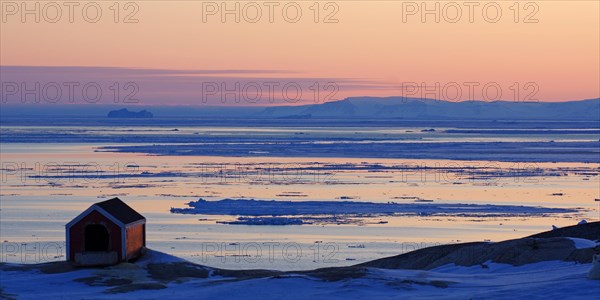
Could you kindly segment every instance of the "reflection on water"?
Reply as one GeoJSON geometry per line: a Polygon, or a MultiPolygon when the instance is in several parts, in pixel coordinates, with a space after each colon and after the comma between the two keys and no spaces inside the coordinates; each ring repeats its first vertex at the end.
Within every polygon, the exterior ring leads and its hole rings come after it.
{"type": "MultiPolygon", "coordinates": [[[[50,255],[48,243],[64,243],[64,224],[93,203],[111,197],[119,197],[148,218],[148,246],[203,264],[231,268],[303,269],[351,264],[433,245],[468,241],[499,240],[524,236],[557,226],[573,225],[582,219],[595,220],[600,218],[599,185],[599,163],[528,163],[438,160],[288,157],[154,156],[130,153],[95,152],[96,147],[108,145],[103,143],[35,144],[1,144],[2,160],[1,223],[2,261],[21,261],[61,259],[61,255],[50,255]],[[217,221],[232,220],[235,216],[178,215],[169,213],[170,207],[183,207],[185,203],[201,197],[210,200],[241,198],[284,200],[341,200],[407,203],[413,202],[499,204],[578,208],[580,213],[536,217],[484,218],[416,216],[404,217],[382,216],[364,226],[350,225],[248,226],[217,224],[217,221]],[[47,255],[35,255],[44,250],[47,255]]],[[[180,128],[178,132],[197,132],[199,128],[180,128]]],[[[219,130],[213,128],[201,134],[210,134],[219,130]]],[[[381,130],[380,134],[389,134],[391,130],[381,130]]],[[[477,139],[495,139],[488,135],[477,139]]],[[[299,132],[297,128],[284,131],[299,132]]]]}

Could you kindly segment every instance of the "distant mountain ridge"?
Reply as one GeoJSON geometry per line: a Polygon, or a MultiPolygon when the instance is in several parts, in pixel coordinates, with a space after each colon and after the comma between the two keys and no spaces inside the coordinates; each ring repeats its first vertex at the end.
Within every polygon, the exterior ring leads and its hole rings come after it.
{"type": "Polygon", "coordinates": [[[432,119],[494,120],[499,119],[540,120],[600,120],[600,98],[576,101],[562,102],[521,102],[499,101],[492,102],[476,101],[451,102],[432,99],[421,99],[398,97],[351,97],[343,100],[302,106],[281,106],[265,108],[258,116],[265,117],[274,117],[281,118],[293,116],[301,116],[341,118],[347,117],[368,118],[432,119]]]}
{"type": "Polygon", "coordinates": [[[111,115],[120,117],[110,119],[136,118],[132,113],[131,109],[147,111],[139,116],[152,114],[156,118],[223,119],[264,119],[300,121],[304,120],[308,122],[312,119],[338,119],[351,120],[355,118],[382,120],[403,120],[407,121],[418,120],[424,121],[439,120],[491,121],[495,120],[552,121],[560,120],[571,121],[600,121],[600,98],[583,100],[560,102],[521,102],[499,101],[494,102],[476,101],[451,102],[432,99],[420,99],[397,97],[352,97],[341,100],[323,103],[297,106],[204,106],[200,105],[190,106],[161,106],[141,105],[131,106],[127,112],[123,111],[123,107],[115,105],[0,105],[0,117],[47,116],[52,118],[72,116],[79,117],[107,117],[107,111],[116,111],[111,115]]]}

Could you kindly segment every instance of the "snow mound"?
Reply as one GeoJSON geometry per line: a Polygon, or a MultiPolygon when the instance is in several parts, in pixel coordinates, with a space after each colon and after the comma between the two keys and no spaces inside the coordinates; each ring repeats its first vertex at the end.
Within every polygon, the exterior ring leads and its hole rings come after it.
{"type": "Polygon", "coordinates": [[[589,240],[580,238],[576,238],[568,237],[568,239],[572,240],[576,249],[584,249],[596,247],[599,244],[594,241],[589,240]]]}
{"type": "Polygon", "coordinates": [[[161,252],[149,249],[146,249],[146,253],[138,260],[135,262],[137,265],[144,266],[149,264],[170,263],[175,263],[188,262],[187,260],[171,255],[161,252]]]}

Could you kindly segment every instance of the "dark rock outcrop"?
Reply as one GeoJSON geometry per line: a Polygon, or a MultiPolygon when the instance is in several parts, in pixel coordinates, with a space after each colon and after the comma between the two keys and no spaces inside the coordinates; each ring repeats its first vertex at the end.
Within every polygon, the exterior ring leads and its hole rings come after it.
{"type": "Polygon", "coordinates": [[[600,239],[600,222],[590,223],[572,226],[541,233],[528,237],[494,243],[484,242],[479,242],[445,245],[426,248],[395,256],[376,260],[356,265],[362,267],[372,267],[386,269],[431,269],[452,263],[463,266],[483,265],[487,261],[512,265],[516,266],[545,261],[559,260],[564,261],[573,261],[581,263],[591,263],[594,253],[600,253],[600,246],[584,249],[576,249],[573,241],[566,237],[582,238],[596,241],[600,239]]]}
{"type": "Polygon", "coordinates": [[[539,238],[562,237],[573,237],[586,239],[596,241],[600,241],[600,222],[593,222],[589,223],[581,224],[578,225],[559,228],[553,230],[540,233],[529,236],[529,237],[534,238],[539,238]]]}

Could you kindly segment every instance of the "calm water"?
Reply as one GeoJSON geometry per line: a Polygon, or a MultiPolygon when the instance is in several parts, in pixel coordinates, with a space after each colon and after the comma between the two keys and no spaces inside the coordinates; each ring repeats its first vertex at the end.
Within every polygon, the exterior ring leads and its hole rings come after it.
{"type": "MultiPolygon", "coordinates": [[[[253,153],[254,157],[183,155],[152,156],[142,153],[98,152],[98,147],[116,145],[116,141],[76,143],[71,135],[68,143],[60,143],[63,129],[54,127],[26,128],[9,128],[11,139],[19,129],[24,136],[50,132],[55,138],[33,143],[1,143],[2,177],[0,232],[2,237],[2,261],[33,262],[63,259],[64,225],[94,202],[117,196],[147,217],[148,247],[212,266],[235,268],[303,269],[352,264],[433,245],[468,241],[497,240],[520,237],[559,226],[571,225],[583,219],[596,220],[600,218],[600,196],[598,163],[522,163],[509,162],[327,157],[269,157],[270,153],[253,153]],[[432,200],[437,203],[511,204],[554,207],[579,208],[578,214],[531,217],[489,217],[483,218],[448,216],[381,217],[369,218],[366,225],[241,226],[217,224],[216,221],[231,220],[234,216],[179,215],[168,212],[171,207],[184,207],[186,202],[200,198],[211,200],[227,198],[246,198],[284,200],[333,200],[345,198],[361,201],[410,203],[418,199],[432,200]]],[[[307,128],[244,130],[228,128],[180,128],[176,131],[162,128],[87,128],[79,135],[89,139],[91,129],[94,137],[132,135],[131,139],[124,140],[118,144],[136,145],[137,136],[205,134],[269,137],[300,132],[311,133],[307,128]]],[[[575,135],[556,134],[544,135],[511,135],[485,134],[455,136],[451,141],[561,141],[598,141],[598,133],[582,133],[575,135]]],[[[423,134],[412,129],[391,129],[367,130],[330,128],[314,131],[317,135],[332,138],[352,134],[364,137],[353,142],[369,143],[365,137],[411,138],[423,140],[423,134]]],[[[450,140],[442,134],[425,138],[442,143],[450,140]]]]}

